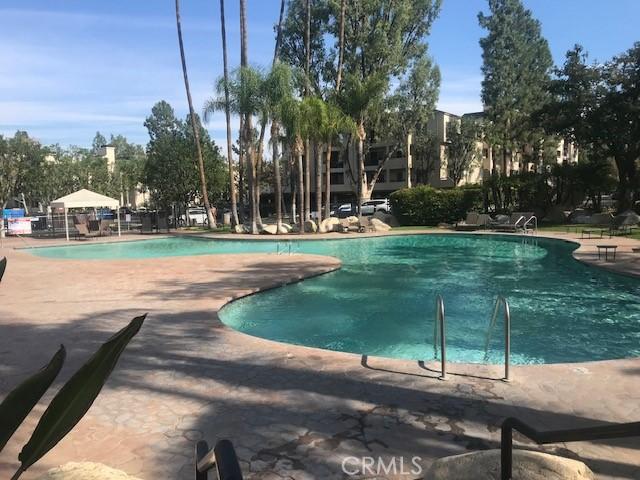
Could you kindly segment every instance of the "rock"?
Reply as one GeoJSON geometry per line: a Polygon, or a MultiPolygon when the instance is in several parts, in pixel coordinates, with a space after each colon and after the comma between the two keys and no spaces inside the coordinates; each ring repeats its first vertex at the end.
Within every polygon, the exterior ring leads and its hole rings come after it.
{"type": "Polygon", "coordinates": [[[567,221],[567,216],[561,206],[556,205],[551,207],[544,217],[544,221],[548,223],[557,224],[563,224],[567,221]]]}
{"type": "Polygon", "coordinates": [[[240,224],[238,224],[234,226],[232,230],[235,233],[239,233],[237,234],[245,233],[244,226],[240,224]]]}
{"type": "MultiPolygon", "coordinates": [[[[538,452],[523,450],[513,450],[513,480],[595,480],[594,474],[585,464],[579,461],[538,452]]],[[[476,452],[442,458],[434,462],[429,469],[425,477],[431,480],[500,480],[500,449],[476,452]]]]}
{"type": "Polygon", "coordinates": [[[277,234],[277,225],[273,224],[264,224],[266,225],[262,225],[261,233],[265,234],[273,234],[271,235],[277,234]]]}
{"type": "Polygon", "coordinates": [[[326,233],[334,231],[336,225],[340,225],[340,220],[334,217],[330,217],[323,220],[322,221],[319,228],[319,232],[322,233],[326,233]]]}
{"type": "Polygon", "coordinates": [[[38,480],[140,480],[135,477],[129,475],[124,472],[106,466],[98,463],[86,462],[71,462],[61,466],[51,469],[45,474],[39,477],[38,480]]]}
{"type": "Polygon", "coordinates": [[[316,233],[318,228],[317,227],[316,223],[312,220],[306,220],[304,224],[305,232],[310,233],[316,233]]]}
{"type": "Polygon", "coordinates": [[[350,217],[346,217],[346,219],[349,223],[351,225],[357,225],[359,224],[359,220],[357,216],[348,216],[350,217]]]}
{"type": "Polygon", "coordinates": [[[640,216],[632,210],[628,210],[618,215],[618,217],[624,217],[624,220],[622,222],[623,225],[637,225],[640,221],[640,216]]]}
{"type": "Polygon", "coordinates": [[[293,231],[293,227],[289,224],[283,223],[281,225],[281,231],[278,233],[290,233],[293,231]]]}
{"type": "Polygon", "coordinates": [[[373,218],[376,218],[388,225],[392,227],[399,227],[400,225],[397,219],[391,214],[380,211],[378,211],[373,214],[373,218]]]}
{"type": "Polygon", "coordinates": [[[389,231],[391,230],[391,226],[383,222],[377,218],[372,218],[370,221],[374,231],[379,232],[384,232],[389,231]]]}

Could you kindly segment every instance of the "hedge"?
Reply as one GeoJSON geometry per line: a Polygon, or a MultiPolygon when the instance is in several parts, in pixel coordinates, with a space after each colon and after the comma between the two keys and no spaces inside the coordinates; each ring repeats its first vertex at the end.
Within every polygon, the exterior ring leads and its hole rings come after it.
{"type": "Polygon", "coordinates": [[[437,189],[424,185],[400,190],[393,193],[390,198],[393,212],[401,225],[422,225],[435,226],[441,223],[453,223],[464,218],[469,211],[480,209],[482,194],[481,188],[474,186],[446,189],[437,189]]]}

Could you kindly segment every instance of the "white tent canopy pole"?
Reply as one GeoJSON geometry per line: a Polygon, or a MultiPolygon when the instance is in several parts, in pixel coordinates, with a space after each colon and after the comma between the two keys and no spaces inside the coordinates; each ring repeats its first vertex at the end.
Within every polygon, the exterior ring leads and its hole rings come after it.
{"type": "Polygon", "coordinates": [[[85,189],[80,190],[53,201],[50,205],[52,209],[60,208],[64,210],[65,220],[66,239],[69,241],[69,231],[67,215],[70,208],[90,208],[105,207],[115,209],[117,213],[118,235],[121,236],[120,217],[119,212],[120,206],[120,202],[116,199],[85,189]]]}

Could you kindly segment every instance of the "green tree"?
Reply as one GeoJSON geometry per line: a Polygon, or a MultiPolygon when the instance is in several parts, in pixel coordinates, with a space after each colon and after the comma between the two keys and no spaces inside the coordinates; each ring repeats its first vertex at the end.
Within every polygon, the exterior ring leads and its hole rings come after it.
{"type": "Polygon", "coordinates": [[[482,97],[488,121],[486,134],[490,142],[502,150],[502,173],[506,173],[510,170],[508,156],[513,160],[518,150],[523,150],[525,145],[537,143],[541,136],[539,128],[531,121],[532,114],[542,108],[548,100],[548,88],[552,64],[552,60],[547,41],[542,37],[540,24],[532,15],[531,11],[525,8],[520,0],[489,0],[489,16],[481,12],[478,17],[480,26],[487,30],[487,36],[480,40],[483,62],[482,70],[484,77],[482,84],[482,97]]]}
{"type": "Polygon", "coordinates": [[[453,181],[453,186],[458,186],[465,174],[475,163],[478,158],[478,142],[479,134],[476,122],[463,117],[459,122],[455,121],[447,123],[447,142],[446,149],[447,167],[450,177],[453,181]]]}
{"type": "Polygon", "coordinates": [[[200,182],[200,190],[202,194],[202,199],[207,215],[209,228],[215,228],[215,219],[213,216],[209,200],[201,141],[199,137],[199,127],[196,122],[196,118],[191,95],[183,43],[179,4],[179,0],[175,0],[175,12],[181,62],[185,87],[189,110],[189,117],[192,129],[193,137],[196,148],[196,158],[198,167],[200,182]]]}
{"type": "Polygon", "coordinates": [[[92,145],[91,152],[95,155],[99,154],[100,151],[103,146],[107,145],[107,141],[105,136],[103,135],[98,131],[97,131],[92,142],[92,145]]]}
{"type": "MultiPolygon", "coordinates": [[[[0,204],[4,209],[8,202],[22,193],[30,197],[34,177],[42,167],[46,151],[37,141],[33,139],[24,131],[17,131],[11,139],[0,135],[0,204]]],[[[28,198],[32,201],[38,199],[28,198]]]]}

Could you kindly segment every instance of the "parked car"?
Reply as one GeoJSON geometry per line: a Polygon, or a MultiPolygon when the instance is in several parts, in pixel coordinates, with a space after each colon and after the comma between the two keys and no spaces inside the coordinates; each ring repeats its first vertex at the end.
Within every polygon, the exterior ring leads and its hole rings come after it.
{"type": "Polygon", "coordinates": [[[351,204],[342,204],[331,210],[330,215],[340,218],[344,218],[355,215],[357,210],[355,206],[351,204]]]}
{"type": "Polygon", "coordinates": [[[180,218],[180,226],[206,225],[208,222],[206,211],[203,207],[191,207],[187,209],[186,214],[183,214],[180,218]]]}
{"type": "Polygon", "coordinates": [[[388,199],[378,199],[374,200],[370,200],[362,203],[362,215],[371,215],[379,211],[386,213],[390,213],[390,205],[388,199]]]}

